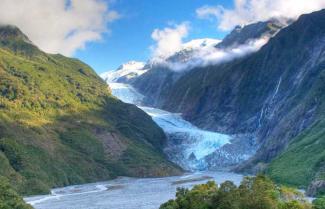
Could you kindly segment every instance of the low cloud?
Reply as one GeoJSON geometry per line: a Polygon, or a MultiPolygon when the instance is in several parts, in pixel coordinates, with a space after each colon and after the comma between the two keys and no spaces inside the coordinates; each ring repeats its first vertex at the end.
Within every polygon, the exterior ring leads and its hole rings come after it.
{"type": "Polygon", "coordinates": [[[157,58],[161,58],[163,59],[168,57],[172,55],[176,52],[181,50],[182,49],[183,39],[188,36],[189,28],[189,23],[185,22],[178,25],[174,25],[174,27],[169,27],[162,29],[155,29],[153,32],[151,36],[154,41],[156,41],[155,45],[151,47],[153,54],[152,56],[157,58]]]}
{"type": "Polygon", "coordinates": [[[288,18],[295,19],[302,14],[308,13],[319,10],[325,8],[325,1],[323,0],[258,0],[234,0],[234,5],[235,5],[233,9],[227,9],[220,5],[214,6],[209,6],[207,5],[197,9],[196,12],[198,18],[207,19],[216,19],[218,22],[218,28],[222,30],[229,30],[238,25],[244,25],[255,22],[259,21],[263,21],[267,20],[271,18],[288,18]]]}
{"type": "Polygon", "coordinates": [[[249,54],[257,51],[264,45],[269,41],[270,36],[265,36],[258,39],[252,39],[246,42],[245,44],[236,46],[229,48],[224,49],[216,48],[215,45],[210,45],[205,47],[201,47],[189,52],[189,58],[184,61],[177,60],[171,61],[167,59],[157,61],[157,59],[155,60],[157,64],[164,66],[172,70],[177,72],[190,70],[197,67],[204,67],[210,65],[215,65],[230,61],[234,59],[242,57],[249,54]]]}
{"type": "Polygon", "coordinates": [[[107,28],[107,24],[119,18],[120,16],[117,12],[109,9],[107,4],[102,0],[2,0],[0,6],[0,24],[8,24],[15,25],[21,29],[31,40],[33,42],[43,50],[50,53],[60,53],[68,56],[73,55],[76,50],[84,48],[86,43],[99,40],[102,38],[102,34],[109,31],[107,28]]]}

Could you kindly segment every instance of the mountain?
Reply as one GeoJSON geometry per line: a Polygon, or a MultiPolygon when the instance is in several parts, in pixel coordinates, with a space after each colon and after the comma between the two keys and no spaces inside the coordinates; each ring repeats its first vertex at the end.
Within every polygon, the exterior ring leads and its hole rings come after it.
{"type": "Polygon", "coordinates": [[[146,104],[161,108],[166,101],[165,100],[173,89],[172,88],[179,79],[194,69],[227,62],[240,57],[245,56],[256,51],[281,29],[285,27],[289,24],[290,20],[280,21],[275,19],[269,21],[261,22],[248,25],[244,27],[237,27],[228,35],[222,41],[214,39],[202,39],[194,40],[184,44],[184,49],[163,60],[159,59],[154,59],[148,62],[149,70],[140,76],[126,82],[133,85],[141,93],[146,96],[146,104]]]}
{"type": "Polygon", "coordinates": [[[76,59],[68,58],[58,54],[48,54],[41,51],[17,28],[13,26],[0,26],[0,33],[0,164],[0,175],[6,177],[17,191],[27,195],[49,192],[50,188],[75,184],[104,180],[122,175],[129,176],[162,176],[180,173],[180,168],[166,160],[162,150],[166,137],[162,130],[157,126],[149,116],[135,106],[123,103],[111,95],[107,85],[89,66],[76,59]]]}
{"type": "Polygon", "coordinates": [[[220,44],[220,40],[216,39],[206,38],[202,38],[204,39],[195,39],[188,42],[184,43],[181,50],[166,58],[165,57],[165,62],[173,64],[181,63],[185,63],[191,60],[198,54],[203,51],[207,51],[211,48],[214,48],[219,42],[220,44]]]}
{"type": "Polygon", "coordinates": [[[117,70],[113,71],[109,71],[101,74],[100,76],[107,82],[125,82],[136,77],[141,75],[147,71],[145,68],[144,70],[145,64],[146,63],[134,61],[130,61],[126,63],[121,65],[117,70]]]}
{"type": "Polygon", "coordinates": [[[314,179],[324,178],[324,149],[325,145],[324,120],[324,93],[325,87],[324,83],[325,51],[325,10],[301,16],[297,21],[282,30],[257,52],[231,62],[199,69],[193,70],[177,81],[162,106],[168,110],[181,111],[185,118],[193,122],[198,126],[231,134],[253,134],[258,147],[257,153],[244,164],[237,169],[241,171],[258,171],[266,169],[270,176],[279,181],[295,185],[306,185],[314,179]]]}
{"type": "Polygon", "coordinates": [[[226,36],[222,41],[215,46],[218,48],[227,48],[239,45],[245,44],[248,40],[253,39],[258,39],[261,37],[266,36],[271,37],[275,35],[280,30],[285,27],[292,23],[293,21],[289,19],[272,19],[267,21],[254,23],[244,26],[237,26],[233,29],[231,33],[226,36]]]}
{"type": "Polygon", "coordinates": [[[325,157],[324,152],[325,144],[325,108],[324,103],[325,81],[325,9],[311,14],[303,15],[297,20],[289,25],[275,22],[262,22],[246,26],[242,28],[237,27],[223,41],[215,46],[220,49],[243,43],[247,43],[260,37],[271,36],[266,43],[255,51],[249,51],[241,56],[236,56],[223,62],[212,62],[183,71],[175,71],[167,66],[153,68],[130,82],[138,91],[149,98],[148,103],[156,107],[170,111],[181,113],[185,119],[193,123],[198,127],[231,135],[236,138],[233,142],[217,150],[206,159],[210,162],[210,169],[219,169],[225,166],[236,166],[235,171],[255,173],[265,172],[278,182],[305,187],[311,182],[325,182],[325,157]]]}

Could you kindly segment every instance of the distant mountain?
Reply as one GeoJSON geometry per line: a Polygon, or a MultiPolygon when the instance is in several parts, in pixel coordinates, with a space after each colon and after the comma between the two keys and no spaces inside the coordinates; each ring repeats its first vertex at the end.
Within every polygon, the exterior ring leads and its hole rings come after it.
{"type": "Polygon", "coordinates": [[[210,50],[208,49],[213,48],[222,40],[215,39],[205,38],[203,39],[195,39],[190,41],[183,44],[183,49],[170,56],[167,58],[166,58],[165,62],[174,63],[185,63],[193,59],[193,56],[196,56],[196,53],[200,53],[200,51],[210,50]]]}
{"type": "Polygon", "coordinates": [[[23,194],[36,194],[49,192],[49,188],[103,180],[122,175],[129,176],[162,176],[180,173],[179,168],[165,159],[162,148],[166,140],[166,136],[147,114],[133,105],[126,104],[116,99],[110,94],[107,84],[87,65],[76,59],[68,58],[58,54],[48,54],[41,51],[17,28],[13,26],[0,26],[0,176],[6,177],[17,191],[23,194]]]}
{"type": "Polygon", "coordinates": [[[118,69],[109,71],[101,74],[100,76],[107,82],[125,82],[138,76],[141,75],[147,71],[147,69],[144,69],[146,63],[134,61],[130,61],[126,63],[121,65],[118,69]]]}
{"type": "Polygon", "coordinates": [[[222,41],[215,46],[218,48],[228,48],[244,44],[248,41],[252,39],[258,39],[264,36],[271,37],[273,36],[283,28],[287,26],[293,22],[293,20],[287,19],[270,19],[272,20],[261,22],[259,22],[251,24],[244,26],[236,26],[230,34],[225,37],[222,41]]]}

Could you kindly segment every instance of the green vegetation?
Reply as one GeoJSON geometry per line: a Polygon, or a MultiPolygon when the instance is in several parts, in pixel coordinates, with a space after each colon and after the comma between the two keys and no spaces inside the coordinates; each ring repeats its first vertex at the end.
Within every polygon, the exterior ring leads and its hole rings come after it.
{"type": "Polygon", "coordinates": [[[269,179],[264,176],[259,176],[255,177],[245,177],[238,188],[233,182],[229,181],[222,183],[219,188],[212,180],[206,184],[194,186],[194,188],[190,190],[182,188],[177,188],[176,198],[175,200],[171,200],[161,205],[160,209],[310,209],[313,207],[304,200],[302,194],[290,188],[277,186],[269,179]]]}
{"type": "Polygon", "coordinates": [[[325,209],[325,196],[318,198],[313,201],[313,203],[314,209],[325,209]]]}
{"type": "Polygon", "coordinates": [[[296,186],[303,185],[307,186],[312,179],[319,179],[317,180],[325,179],[325,149],[324,151],[325,143],[325,121],[317,123],[312,127],[297,137],[289,146],[289,148],[273,161],[271,163],[269,167],[268,172],[271,178],[278,182],[296,186]]]}
{"type": "Polygon", "coordinates": [[[26,204],[23,200],[11,187],[9,183],[5,178],[1,177],[0,178],[0,209],[32,209],[32,207],[26,204]]]}
{"type": "Polygon", "coordinates": [[[15,27],[0,27],[0,171],[0,175],[8,178],[15,190],[24,195],[47,193],[49,188],[109,179],[119,175],[138,176],[160,176],[180,173],[180,169],[165,159],[161,149],[165,141],[165,136],[162,130],[154,123],[150,117],[133,105],[125,104],[111,96],[105,82],[101,80],[91,68],[78,60],[58,55],[46,54],[30,43],[27,38],[15,27]]]}

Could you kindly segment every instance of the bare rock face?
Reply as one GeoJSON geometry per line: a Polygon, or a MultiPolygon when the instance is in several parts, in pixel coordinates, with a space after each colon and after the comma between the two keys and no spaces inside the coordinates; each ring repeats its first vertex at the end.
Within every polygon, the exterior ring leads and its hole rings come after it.
{"type": "Polygon", "coordinates": [[[312,182],[311,183],[308,188],[306,194],[309,196],[316,197],[314,196],[325,194],[325,180],[316,180],[312,182]]]}
{"type": "MultiPolygon", "coordinates": [[[[154,106],[173,112],[180,112],[184,118],[198,127],[231,135],[254,135],[256,140],[256,154],[236,168],[236,171],[247,172],[255,172],[266,170],[271,173],[273,178],[282,182],[300,186],[307,186],[316,176],[325,158],[323,152],[325,145],[325,93],[325,10],[304,15],[287,27],[282,28],[280,23],[260,23],[250,26],[255,28],[237,28],[216,47],[227,48],[235,44],[245,43],[247,38],[258,37],[266,31],[274,36],[257,52],[223,63],[194,68],[182,75],[177,76],[166,69],[149,71],[141,76],[133,83],[136,89],[156,102],[154,106]],[[305,163],[305,159],[311,160],[305,163]],[[270,165],[272,169],[268,169],[270,165]]],[[[216,152],[209,158],[213,167],[223,166],[223,161],[217,160],[225,156],[223,152],[216,152]]],[[[241,151],[236,147],[226,146],[228,152],[237,153],[241,151]]],[[[237,162],[238,158],[231,158],[231,162],[237,162]]],[[[240,157],[245,156],[244,152],[240,157]]]]}

